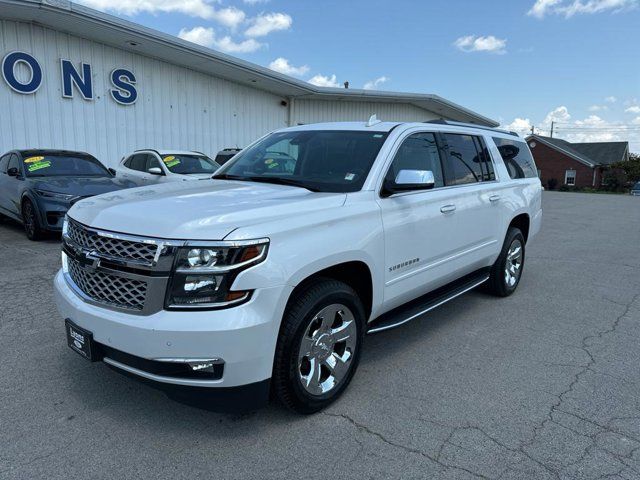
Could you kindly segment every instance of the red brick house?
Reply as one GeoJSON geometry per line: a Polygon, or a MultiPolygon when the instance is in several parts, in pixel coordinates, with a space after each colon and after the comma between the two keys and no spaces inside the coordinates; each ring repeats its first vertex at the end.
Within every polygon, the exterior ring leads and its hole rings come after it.
{"type": "Polygon", "coordinates": [[[629,147],[628,142],[605,142],[571,143],[561,139],[546,137],[538,135],[531,135],[526,138],[534,158],[542,184],[548,187],[548,181],[554,178],[557,182],[557,188],[563,185],[579,187],[591,187],[598,188],[602,185],[604,173],[611,164],[629,159],[629,147]]]}

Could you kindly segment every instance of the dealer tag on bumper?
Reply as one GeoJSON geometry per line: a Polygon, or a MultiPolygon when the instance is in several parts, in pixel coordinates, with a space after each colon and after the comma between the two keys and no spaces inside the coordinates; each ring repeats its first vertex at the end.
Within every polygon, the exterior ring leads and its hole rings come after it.
{"type": "Polygon", "coordinates": [[[77,353],[90,361],[96,361],[93,354],[94,350],[92,333],[75,325],[71,320],[65,318],[65,322],[68,346],[77,353]]]}

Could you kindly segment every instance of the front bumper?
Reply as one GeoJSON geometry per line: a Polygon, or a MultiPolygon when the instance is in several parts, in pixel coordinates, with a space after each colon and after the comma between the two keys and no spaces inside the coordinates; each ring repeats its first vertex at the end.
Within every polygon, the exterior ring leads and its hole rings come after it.
{"type": "Polygon", "coordinates": [[[249,302],[233,308],[209,311],[161,311],[148,316],[134,315],[86,303],[76,294],[60,270],[54,280],[56,305],[63,318],[68,318],[80,327],[92,332],[94,340],[99,344],[144,359],[158,361],[184,362],[215,358],[224,360],[224,372],[221,379],[211,380],[163,376],[131,366],[105,355],[103,361],[111,367],[129,375],[162,386],[164,390],[185,387],[197,390],[208,389],[224,389],[253,385],[268,381],[271,377],[275,348],[284,307],[293,288],[282,286],[256,290],[249,302]]]}

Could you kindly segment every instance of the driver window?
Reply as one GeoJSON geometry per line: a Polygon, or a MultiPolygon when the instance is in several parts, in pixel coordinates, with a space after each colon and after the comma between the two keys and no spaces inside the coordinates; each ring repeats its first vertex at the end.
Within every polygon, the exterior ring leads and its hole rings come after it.
{"type": "Polygon", "coordinates": [[[393,183],[401,170],[428,170],[433,172],[435,183],[435,188],[444,186],[442,167],[440,156],[434,133],[418,133],[410,136],[404,141],[398,150],[386,176],[385,181],[393,183]]]}
{"type": "Polygon", "coordinates": [[[158,160],[154,155],[148,153],[147,157],[146,170],[144,171],[148,172],[150,168],[155,168],[153,167],[160,168],[161,172],[162,170],[161,166],[158,160]]]}
{"type": "Polygon", "coordinates": [[[17,156],[18,155],[12,154],[9,161],[7,169],[8,170],[12,168],[17,168],[20,173],[21,171],[20,166],[20,162],[17,156]]]}

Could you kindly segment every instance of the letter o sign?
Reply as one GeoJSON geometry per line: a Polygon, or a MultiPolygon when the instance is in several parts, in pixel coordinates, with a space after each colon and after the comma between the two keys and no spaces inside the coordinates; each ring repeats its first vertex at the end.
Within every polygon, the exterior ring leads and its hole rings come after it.
{"type": "Polygon", "coordinates": [[[23,94],[32,94],[38,90],[42,83],[42,70],[36,59],[27,53],[15,51],[10,53],[5,56],[2,62],[2,74],[5,81],[14,91],[23,94]],[[15,67],[22,63],[30,70],[29,81],[24,84],[16,78],[15,71],[15,67]]]}

